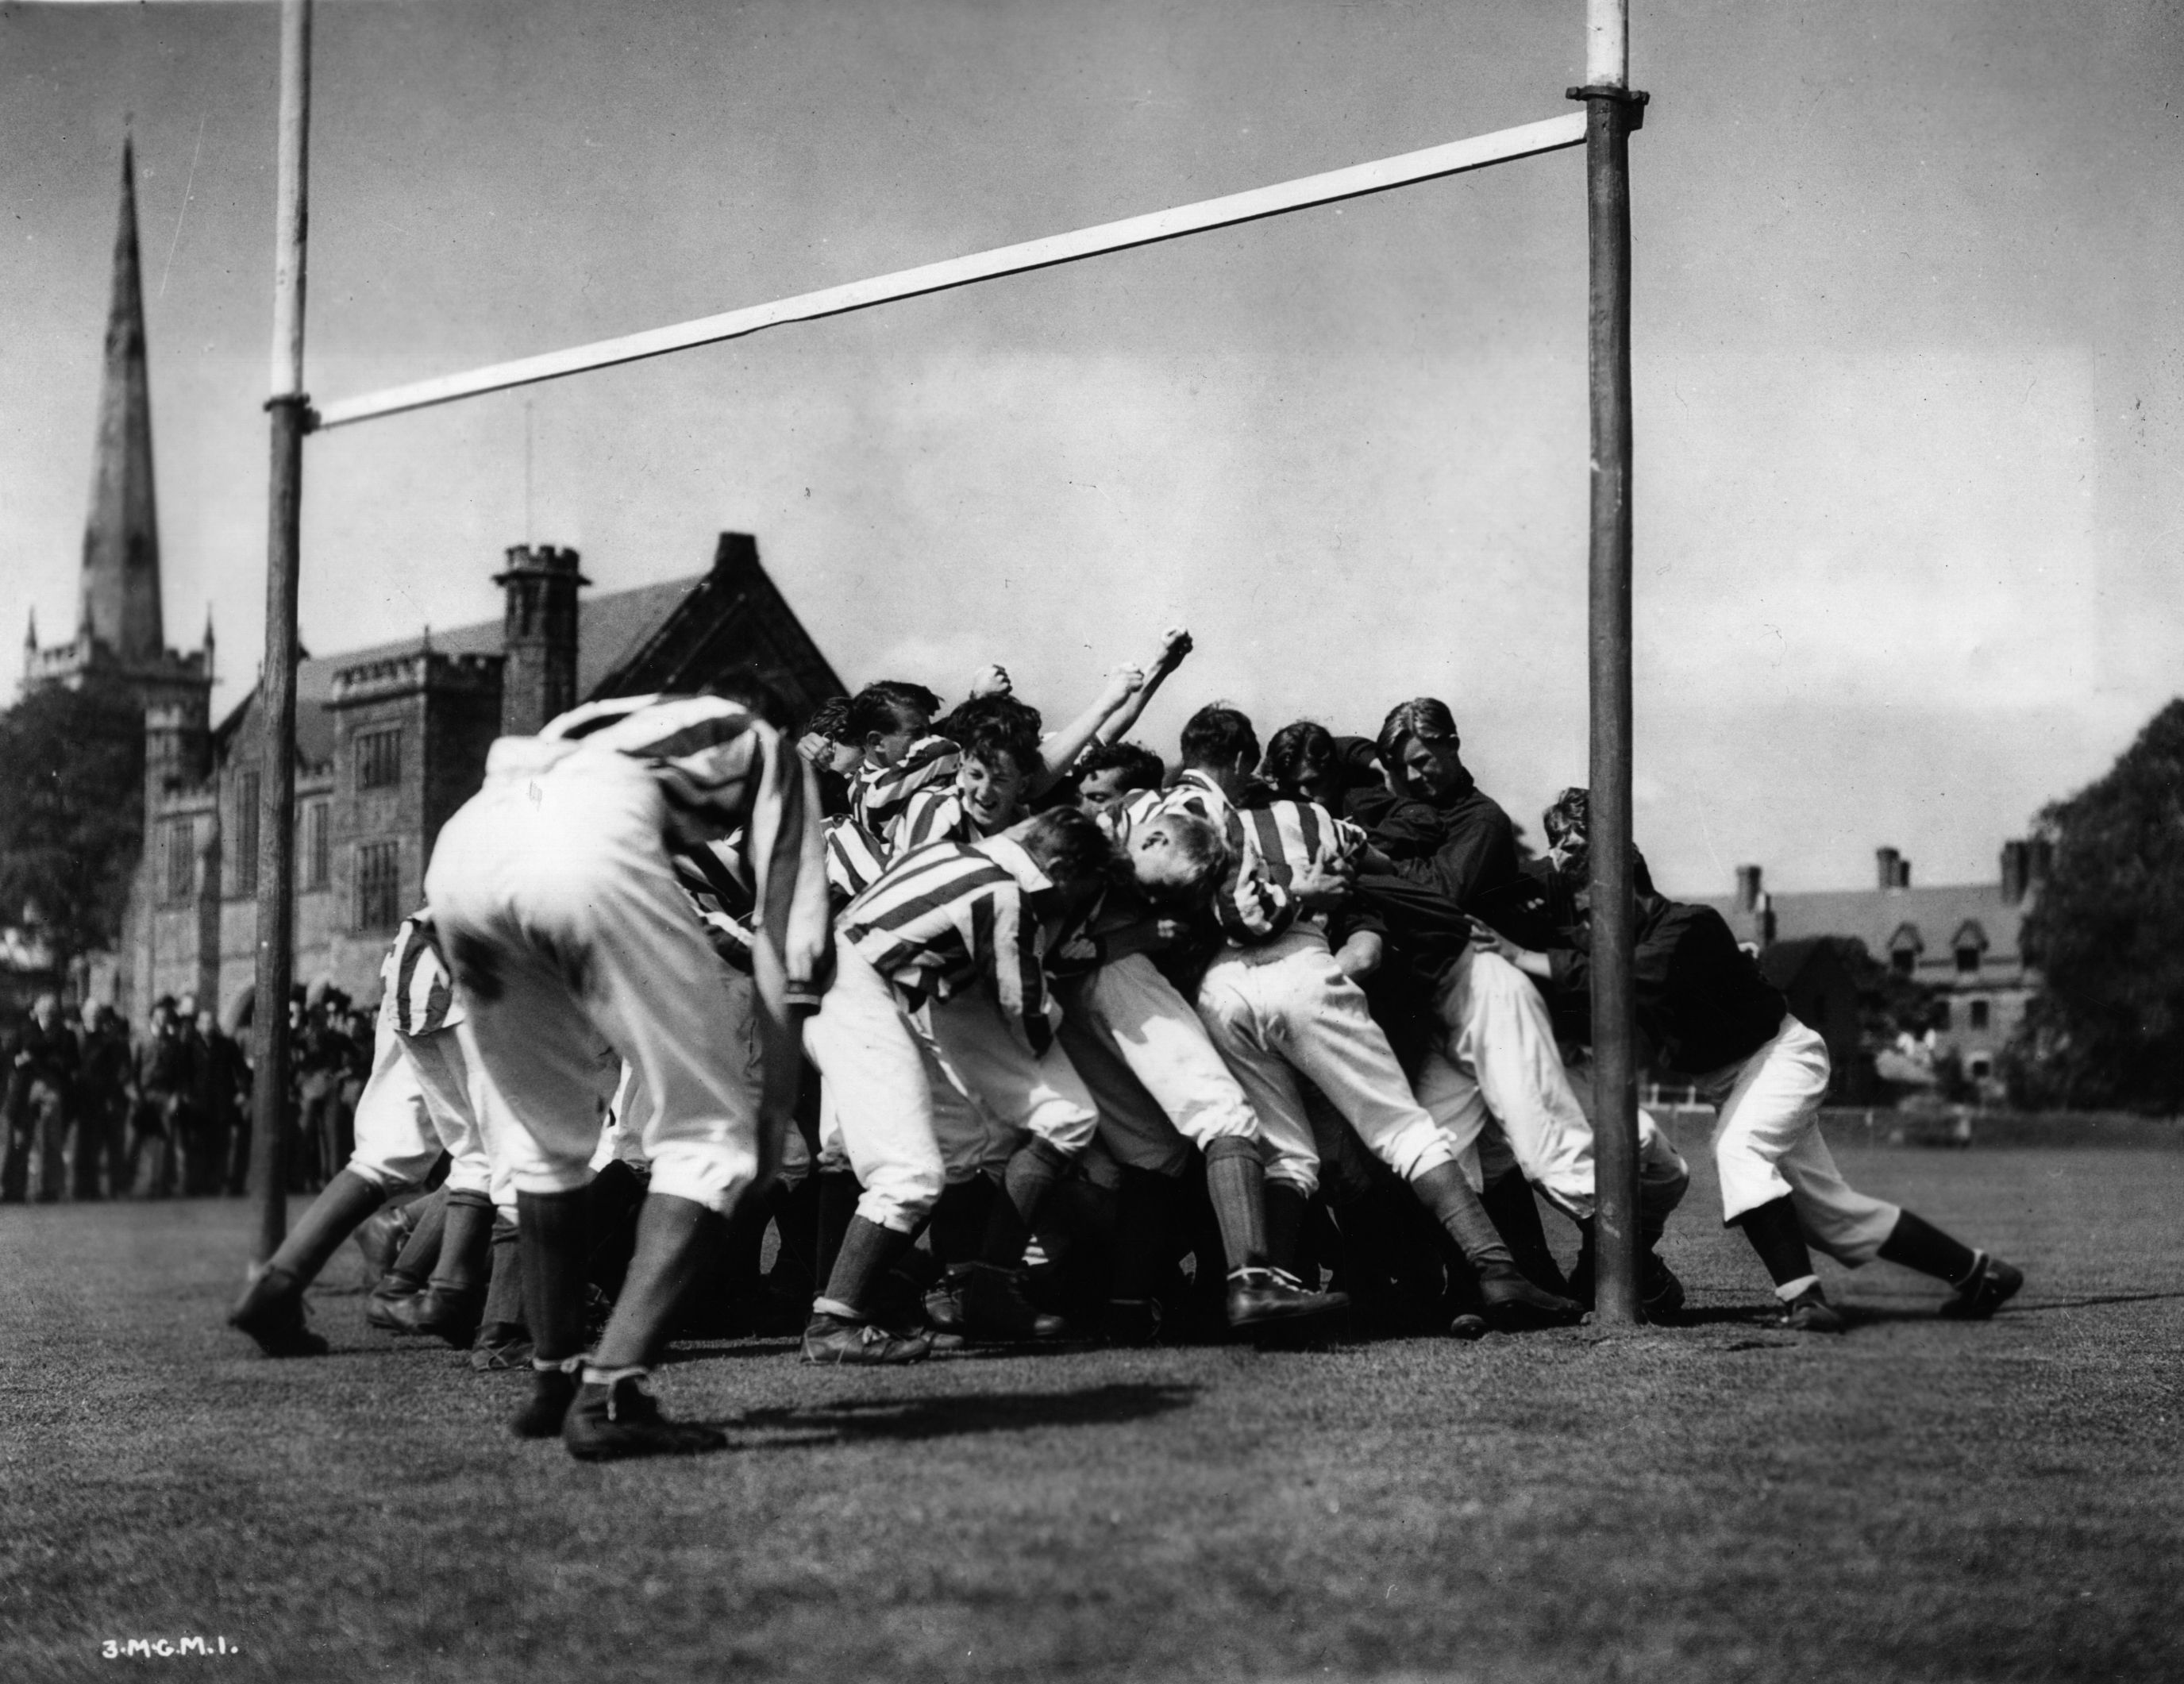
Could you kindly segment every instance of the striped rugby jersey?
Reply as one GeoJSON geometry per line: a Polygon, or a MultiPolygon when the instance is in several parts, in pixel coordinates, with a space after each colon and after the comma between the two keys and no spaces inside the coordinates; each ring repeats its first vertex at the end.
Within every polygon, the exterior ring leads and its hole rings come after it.
{"type": "Polygon", "coordinates": [[[1239,946],[1263,943],[1284,934],[1301,918],[1323,928],[1324,917],[1301,911],[1288,888],[1301,870],[1347,861],[1365,844],[1364,832],[1315,804],[1280,799],[1240,808],[1204,773],[1187,770],[1173,787],[1162,792],[1140,791],[1110,811],[1106,822],[1119,842],[1126,843],[1134,826],[1160,814],[1181,811],[1207,821],[1222,833],[1232,855],[1231,868],[1213,897],[1213,912],[1224,937],[1239,946]]]}
{"type": "Polygon", "coordinates": [[[755,902],[741,853],[742,832],[729,838],[671,853],[670,862],[678,882],[690,899],[716,951],[732,966],[748,975],[752,971],[755,902]]]}
{"type": "Polygon", "coordinates": [[[611,751],[639,761],[651,773],[666,802],[667,851],[690,856],[681,868],[687,885],[692,871],[710,883],[716,874],[696,857],[701,848],[716,865],[738,855],[764,952],[754,952],[754,971],[762,998],[776,1010],[816,1004],[829,969],[831,937],[819,805],[812,771],[786,738],[739,704],[719,696],[645,695],[589,702],[548,722],[539,737],[576,745],[578,753],[611,751]],[[741,832],[743,846],[727,854],[706,847],[741,832]]]}
{"type": "Polygon", "coordinates": [[[851,813],[874,837],[885,838],[911,797],[923,789],[945,787],[953,781],[961,761],[960,748],[951,739],[930,734],[914,742],[900,760],[889,767],[867,763],[855,772],[850,791],[851,813]]]}
{"type": "Polygon", "coordinates": [[[440,951],[428,911],[421,911],[403,920],[382,966],[382,1017],[404,1037],[422,1037],[461,1023],[465,1015],[455,994],[451,971],[440,951]]]}
{"type": "Polygon", "coordinates": [[[920,790],[906,800],[887,834],[887,850],[889,858],[899,858],[916,849],[936,841],[954,841],[967,845],[984,839],[957,790],[951,785],[920,790]]]}
{"type": "Polygon", "coordinates": [[[837,923],[838,934],[894,985],[902,1003],[913,1011],[928,999],[947,1000],[972,987],[988,986],[1011,1030],[1035,1057],[1050,1046],[1060,1011],[1050,997],[1045,965],[1045,935],[1037,915],[1024,905],[1025,895],[1052,887],[1050,880],[1019,844],[1004,835],[974,844],[939,843],[905,856],[846,908],[837,923]]]}
{"type": "Polygon", "coordinates": [[[825,825],[826,867],[829,887],[837,911],[879,879],[887,869],[889,856],[886,846],[853,817],[843,816],[827,819],[825,825]]]}

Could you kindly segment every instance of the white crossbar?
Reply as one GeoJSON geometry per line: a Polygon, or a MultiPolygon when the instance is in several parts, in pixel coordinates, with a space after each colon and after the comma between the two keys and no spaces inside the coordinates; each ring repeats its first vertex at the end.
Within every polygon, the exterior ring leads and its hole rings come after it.
{"type": "Polygon", "coordinates": [[[1378,192],[1584,143],[1587,117],[1580,112],[1458,142],[1209,200],[928,265],[689,321],[398,387],[326,405],[317,415],[320,430],[733,338],[784,323],[812,320],[1378,192]]]}

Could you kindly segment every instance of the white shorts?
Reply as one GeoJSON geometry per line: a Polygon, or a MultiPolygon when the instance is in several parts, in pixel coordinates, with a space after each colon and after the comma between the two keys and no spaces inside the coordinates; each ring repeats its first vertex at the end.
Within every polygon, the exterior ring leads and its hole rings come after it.
{"type": "Polygon", "coordinates": [[[393,1025],[390,1013],[382,1012],[376,1031],[373,1067],[356,1107],[351,1172],[390,1194],[424,1183],[444,1149],[453,1162],[445,1184],[449,1191],[488,1192],[492,1182],[486,1139],[471,1101],[470,1065],[457,1028],[447,1028],[423,1036],[404,1037],[393,1025]]]}
{"type": "Polygon", "coordinates": [[[639,1074],[651,1101],[641,1132],[655,1192],[688,1199],[723,1213],[771,1168],[776,1148],[762,1140],[748,1048],[727,1032],[737,1006],[736,975],[714,950],[673,873],[662,845],[663,796],[638,763],[602,751],[541,756],[527,767],[521,739],[496,743],[487,783],[443,828],[426,878],[427,894],[484,1066],[515,1115],[510,1166],[518,1191],[560,1193],[586,1184],[606,1101],[596,1051],[602,1039],[639,1074]]]}
{"type": "Polygon", "coordinates": [[[1145,956],[1135,953],[1056,985],[1065,1012],[1059,1039],[1097,1105],[1100,1141],[1118,1164],[1173,1177],[1186,1168],[1190,1146],[1232,1136],[1260,1144],[1263,1135],[1242,1087],[1211,1040],[1197,1014],[1145,956]]]}
{"type": "Polygon", "coordinates": [[[854,948],[845,942],[836,948],[836,973],[816,1012],[804,1024],[804,1047],[824,1080],[821,1132],[821,1164],[852,1169],[863,1187],[856,1214],[884,1228],[911,1234],[930,1213],[942,1191],[945,1171],[933,1124],[933,1085],[945,1081],[902,1012],[890,986],[854,948]]]}
{"type": "Polygon", "coordinates": [[[1225,949],[1209,967],[1200,990],[1196,1008],[1212,1042],[1237,1079],[1269,1143],[1268,1176],[1309,1194],[1318,1188],[1319,1160],[1297,1076],[1314,1084],[1373,1153],[1407,1180],[1452,1160],[1456,1153],[1414,1096],[1382,1029],[1372,1018],[1362,990],[1340,971],[1318,928],[1297,928],[1263,945],[1225,949]]]}
{"type": "Polygon", "coordinates": [[[1819,1116],[1830,1074],[1828,1051],[1820,1035],[1786,1012],[1775,1036],[1745,1060],[1700,1079],[1699,1090],[1720,1109],[1713,1145],[1727,1224],[1762,1206],[1789,1196],[1810,1245],[1853,1268],[1873,1259],[1894,1230],[1901,1208],[1852,1189],[1838,1170],[1819,1128],[1819,1116]]]}

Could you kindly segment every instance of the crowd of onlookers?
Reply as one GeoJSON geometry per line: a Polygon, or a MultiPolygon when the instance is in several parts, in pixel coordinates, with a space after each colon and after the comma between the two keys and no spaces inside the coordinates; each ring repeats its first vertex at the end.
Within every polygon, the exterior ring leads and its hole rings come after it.
{"type": "MultiPolygon", "coordinates": [[[[245,1023],[232,1034],[193,995],[160,997],[140,1032],[96,999],[67,1009],[51,992],[39,996],[8,1034],[3,1131],[0,1129],[0,1202],[242,1194],[250,1163],[253,1075],[245,1023]]],[[[288,1178],[292,1191],[315,1191],[342,1168],[351,1150],[354,1107],[370,1066],[373,1022],[338,990],[318,986],[291,1002],[292,1051],[287,1108],[291,1129],[288,1178]]]]}

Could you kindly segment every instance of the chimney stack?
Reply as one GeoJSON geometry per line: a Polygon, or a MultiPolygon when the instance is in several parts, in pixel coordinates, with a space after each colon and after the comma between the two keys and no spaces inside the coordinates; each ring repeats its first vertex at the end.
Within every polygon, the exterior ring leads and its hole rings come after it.
{"type": "Polygon", "coordinates": [[[2028,893],[2038,888],[2048,877],[2053,867],[2053,847],[2052,839],[2045,835],[2036,835],[2029,840],[2027,859],[2026,887],[2028,893]]]}
{"type": "Polygon", "coordinates": [[[1885,845],[1876,849],[1877,887],[1885,890],[1903,886],[1908,880],[1901,855],[1895,847],[1885,845]]]}
{"type": "Polygon", "coordinates": [[[579,555],[575,549],[520,544],[506,550],[507,568],[493,578],[505,591],[501,732],[505,735],[535,735],[545,723],[577,704],[577,588],[589,583],[578,571],[579,555]]]}
{"type": "Polygon", "coordinates": [[[2020,839],[2011,839],[2003,845],[2000,860],[2000,884],[2003,900],[2005,905],[2014,906],[2021,902],[2025,894],[2030,862],[2028,843],[2020,839]]]}
{"type": "Polygon", "coordinates": [[[1738,911],[1749,913],[1758,906],[1761,895],[1762,868],[1758,864],[1743,864],[1736,868],[1736,902],[1738,911]]]}

